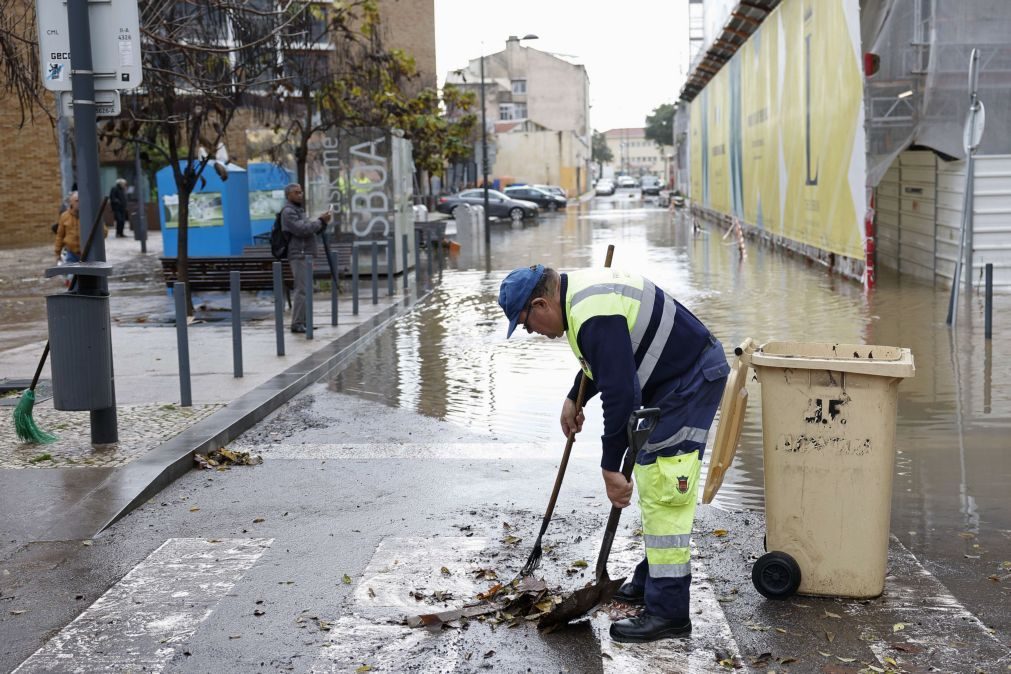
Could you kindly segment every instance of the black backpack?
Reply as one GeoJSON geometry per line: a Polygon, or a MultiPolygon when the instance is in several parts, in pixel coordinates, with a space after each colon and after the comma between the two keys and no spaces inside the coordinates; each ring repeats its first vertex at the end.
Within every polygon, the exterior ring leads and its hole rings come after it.
{"type": "Polygon", "coordinates": [[[274,258],[278,260],[286,259],[288,255],[288,248],[291,234],[283,231],[282,226],[282,217],[283,209],[277,213],[270,234],[270,239],[271,251],[274,258]]]}

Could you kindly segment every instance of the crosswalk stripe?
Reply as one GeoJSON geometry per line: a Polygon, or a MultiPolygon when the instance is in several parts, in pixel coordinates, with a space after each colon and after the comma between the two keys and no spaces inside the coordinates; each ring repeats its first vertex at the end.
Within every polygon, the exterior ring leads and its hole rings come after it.
{"type": "Polygon", "coordinates": [[[318,459],[475,459],[485,460],[506,459],[520,460],[541,459],[556,461],[560,458],[557,446],[550,447],[533,443],[490,443],[449,442],[443,443],[276,443],[258,448],[266,459],[291,459],[295,460],[318,459]]]}
{"type": "MultiPolygon", "coordinates": [[[[692,637],[687,639],[669,639],[647,644],[619,644],[612,641],[609,634],[611,620],[607,615],[599,614],[593,618],[593,627],[601,645],[603,674],[634,674],[638,672],[727,672],[714,658],[714,653],[722,653],[726,659],[739,658],[740,652],[724,613],[717,600],[704,565],[695,555],[693,546],[690,616],[693,624],[692,637]]],[[[638,545],[628,546],[619,553],[618,563],[624,567],[634,566],[642,557],[642,549],[640,541],[638,545]]]]}
{"type": "Polygon", "coordinates": [[[174,655],[176,646],[185,642],[211,613],[217,603],[270,546],[274,539],[226,539],[218,540],[173,538],[166,541],[15,670],[16,674],[43,672],[115,672],[134,671],[159,672],[174,655]]]}
{"type": "MultiPolygon", "coordinates": [[[[477,561],[492,545],[488,538],[475,537],[387,538],[380,543],[355,589],[353,610],[334,623],[330,641],[322,648],[309,670],[314,673],[351,671],[367,665],[373,671],[414,671],[452,672],[465,663],[465,645],[453,635],[403,627],[400,622],[405,616],[453,609],[468,603],[491,582],[476,580],[477,561]],[[434,602],[430,596],[437,591],[453,595],[444,602],[434,602]],[[419,602],[415,597],[420,593],[425,599],[419,602]]],[[[712,653],[723,652],[728,658],[739,656],[739,650],[701,562],[693,559],[692,613],[694,630],[692,638],[639,645],[613,644],[607,632],[612,619],[601,611],[590,619],[600,644],[604,672],[688,671],[697,672],[722,671],[712,653]]],[[[643,554],[642,540],[622,537],[615,539],[608,568],[614,578],[629,574],[643,554]]],[[[589,554],[600,543],[588,538],[579,546],[580,552],[589,554]]]]}

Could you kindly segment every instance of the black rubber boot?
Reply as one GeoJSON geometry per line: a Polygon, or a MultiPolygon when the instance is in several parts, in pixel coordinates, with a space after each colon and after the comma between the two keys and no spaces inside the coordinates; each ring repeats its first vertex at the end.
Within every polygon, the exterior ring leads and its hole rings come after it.
{"type": "Polygon", "coordinates": [[[692,628],[690,619],[685,622],[676,621],[645,613],[640,616],[621,620],[612,624],[609,631],[612,639],[617,642],[632,643],[641,643],[676,637],[686,637],[690,635],[692,628]]]}
{"type": "Polygon", "coordinates": [[[629,582],[622,585],[613,597],[614,600],[633,605],[644,605],[645,601],[644,597],[645,589],[629,582]]]}

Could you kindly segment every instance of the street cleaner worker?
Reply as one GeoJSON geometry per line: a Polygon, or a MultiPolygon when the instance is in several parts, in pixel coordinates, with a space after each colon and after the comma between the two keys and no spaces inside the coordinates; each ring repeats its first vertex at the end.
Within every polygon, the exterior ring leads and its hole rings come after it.
{"type": "Polygon", "coordinates": [[[646,606],[639,616],[617,621],[609,627],[612,639],[622,642],[643,642],[690,635],[689,596],[691,572],[689,543],[695,512],[702,454],[730,370],[721,344],[691,312],[645,277],[611,268],[599,268],[560,273],[539,264],[514,270],[500,283],[499,302],[509,321],[507,337],[521,324],[527,330],[553,339],[565,335],[582,369],[564,402],[560,418],[562,434],[580,431],[584,418],[575,405],[581,375],[587,376],[586,399],[600,393],[604,420],[601,467],[608,500],[619,509],[630,505],[633,488],[619,470],[627,448],[626,425],[631,413],[642,407],[658,407],[662,415],[637,459],[633,474],[638,486],[646,557],[614,597],[620,601],[646,606]]]}

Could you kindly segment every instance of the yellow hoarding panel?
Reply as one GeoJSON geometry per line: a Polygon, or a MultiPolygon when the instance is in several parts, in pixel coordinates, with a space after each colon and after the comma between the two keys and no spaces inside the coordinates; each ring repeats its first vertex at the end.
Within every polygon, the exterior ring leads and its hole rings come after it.
{"type": "Polygon", "coordinates": [[[784,0],[696,98],[691,109],[692,198],[711,209],[739,217],[750,224],[795,241],[854,258],[863,257],[862,227],[865,168],[859,41],[858,0],[784,0]]]}

